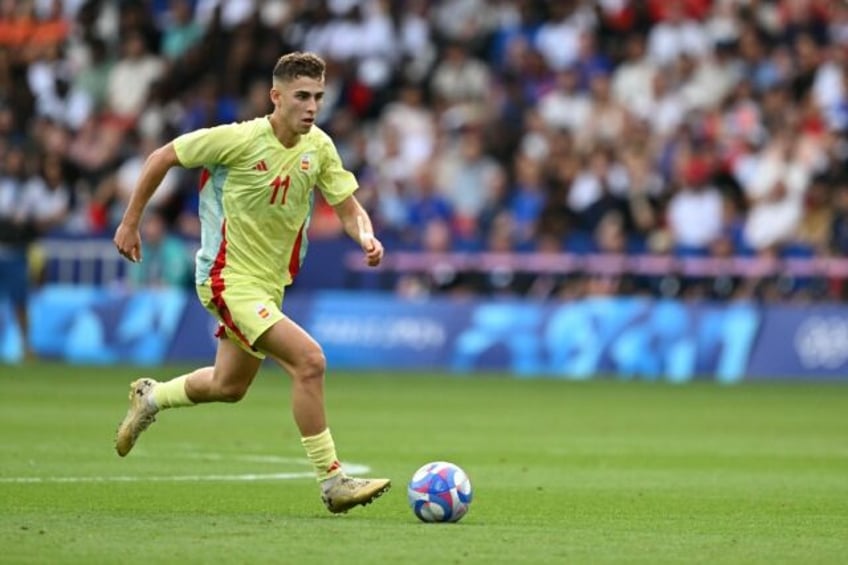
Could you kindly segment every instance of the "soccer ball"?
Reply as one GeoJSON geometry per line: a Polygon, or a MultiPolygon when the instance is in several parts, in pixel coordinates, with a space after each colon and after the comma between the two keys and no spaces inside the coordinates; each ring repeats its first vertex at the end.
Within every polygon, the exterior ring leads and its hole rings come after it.
{"type": "Polygon", "coordinates": [[[448,462],[438,461],[425,464],[416,471],[408,485],[408,495],[409,503],[415,515],[424,522],[457,522],[467,513],[472,497],[472,489],[470,480],[465,472],[458,466],[448,462]]]}

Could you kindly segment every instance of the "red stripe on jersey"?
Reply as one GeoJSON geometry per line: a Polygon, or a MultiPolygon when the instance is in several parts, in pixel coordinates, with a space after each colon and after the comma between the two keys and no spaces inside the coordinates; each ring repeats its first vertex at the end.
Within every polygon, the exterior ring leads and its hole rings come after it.
{"type": "Polygon", "coordinates": [[[300,252],[302,243],[304,224],[301,227],[297,235],[293,248],[289,263],[289,273],[292,280],[294,280],[300,269],[300,252]]]}
{"type": "Polygon", "coordinates": [[[222,224],[221,232],[222,238],[221,243],[212,268],[210,272],[212,296],[212,301],[216,308],[224,325],[229,329],[246,345],[252,348],[252,345],[235,324],[228,307],[224,299],[223,294],[226,287],[224,279],[221,275],[226,263],[226,252],[227,248],[226,229],[226,219],[222,224]]]}
{"type": "Polygon", "coordinates": [[[201,171],[199,182],[199,186],[198,191],[202,191],[205,186],[210,178],[211,174],[209,170],[204,167],[201,171]]]}

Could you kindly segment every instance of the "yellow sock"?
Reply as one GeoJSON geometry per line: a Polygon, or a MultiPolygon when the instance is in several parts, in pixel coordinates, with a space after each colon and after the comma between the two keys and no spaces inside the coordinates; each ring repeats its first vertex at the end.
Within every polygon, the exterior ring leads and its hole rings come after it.
{"type": "Polygon", "coordinates": [[[313,465],[315,469],[318,481],[321,482],[340,474],[342,471],[341,465],[336,454],[335,446],[329,428],[319,434],[312,436],[300,438],[308,458],[313,465]]]}
{"type": "Polygon", "coordinates": [[[188,375],[183,375],[166,382],[157,384],[153,389],[152,396],[154,402],[159,409],[188,406],[196,404],[189,399],[185,390],[185,385],[188,375]]]}

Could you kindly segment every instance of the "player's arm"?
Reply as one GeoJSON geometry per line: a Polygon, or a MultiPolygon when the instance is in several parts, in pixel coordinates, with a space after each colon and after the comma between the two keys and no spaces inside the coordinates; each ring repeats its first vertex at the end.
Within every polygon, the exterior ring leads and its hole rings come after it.
{"type": "Polygon", "coordinates": [[[384,253],[383,245],[374,235],[374,231],[370,218],[355,196],[351,195],[333,207],[340,220],[346,233],[361,246],[366,255],[366,261],[369,266],[376,266],[380,264],[384,253]]]}
{"type": "Polygon", "coordinates": [[[145,207],[162,181],[169,169],[180,164],[177,154],[172,143],[168,143],[152,152],[146,159],[141,174],[133,191],[131,197],[120,224],[117,229],[113,240],[120,254],[133,262],[140,262],[142,258],[140,233],[139,226],[145,207]]]}

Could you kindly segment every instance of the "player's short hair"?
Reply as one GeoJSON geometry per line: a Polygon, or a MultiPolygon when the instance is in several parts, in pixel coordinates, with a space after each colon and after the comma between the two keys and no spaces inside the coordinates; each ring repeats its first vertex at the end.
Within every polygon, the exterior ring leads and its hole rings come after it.
{"type": "Polygon", "coordinates": [[[326,66],[325,61],[319,56],[310,52],[291,52],[279,58],[273,70],[273,79],[280,81],[290,81],[302,76],[319,80],[324,78],[326,66]]]}

